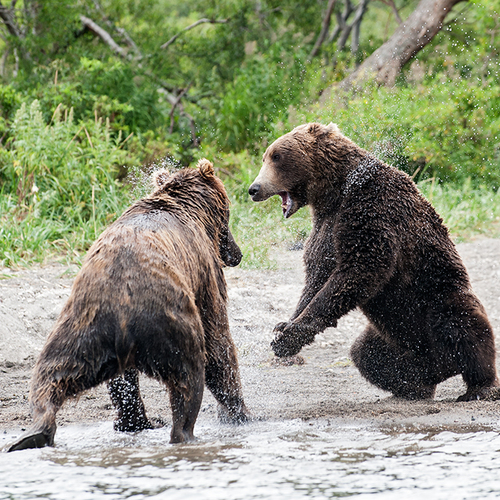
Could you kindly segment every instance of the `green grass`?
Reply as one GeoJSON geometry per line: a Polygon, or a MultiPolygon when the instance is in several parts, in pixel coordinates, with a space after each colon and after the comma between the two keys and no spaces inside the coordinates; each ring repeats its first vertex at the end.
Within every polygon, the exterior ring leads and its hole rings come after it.
{"type": "MultiPolygon", "coordinates": [[[[279,197],[274,197],[263,203],[254,203],[249,200],[232,201],[232,227],[233,233],[243,252],[244,258],[240,265],[245,268],[271,268],[275,266],[269,251],[276,246],[286,249],[298,242],[302,242],[307,238],[312,226],[311,218],[307,207],[300,210],[289,219],[285,220],[282,215],[279,197]]],[[[482,187],[473,188],[470,181],[459,184],[440,184],[431,179],[418,184],[423,195],[429,199],[448,227],[455,242],[468,241],[478,237],[500,237],[500,192],[482,187]]]]}
{"type": "Polygon", "coordinates": [[[23,104],[16,114],[12,127],[14,133],[9,142],[9,147],[0,151],[0,264],[7,266],[20,266],[62,257],[67,260],[79,262],[90,244],[110,221],[120,214],[129,202],[129,193],[117,179],[117,166],[123,164],[125,157],[121,136],[112,137],[109,123],[97,118],[92,122],[74,123],[72,110],[62,113],[62,108],[57,108],[49,124],[45,124],[38,101],[34,101],[29,108],[23,104]]]}
{"type": "MultiPolygon", "coordinates": [[[[53,210],[37,210],[37,201],[20,208],[17,195],[0,193],[0,264],[4,266],[17,267],[57,260],[62,262],[79,264],[87,249],[102,231],[108,225],[130,204],[131,196],[129,191],[108,176],[99,184],[92,184],[89,180],[85,195],[76,205],[69,202],[67,206],[60,206],[61,200],[53,210]]],[[[301,209],[288,220],[283,218],[279,197],[275,196],[265,202],[253,203],[247,193],[248,187],[256,176],[260,162],[246,153],[240,153],[213,159],[226,186],[231,202],[231,230],[244,255],[241,267],[248,269],[271,269],[275,266],[271,254],[272,249],[278,247],[286,249],[305,240],[310,232],[312,223],[308,207],[301,209]]],[[[474,186],[469,178],[461,183],[439,183],[433,178],[419,183],[419,188],[443,218],[455,241],[466,241],[479,236],[500,237],[500,192],[486,186],[474,186]]],[[[44,196],[39,191],[36,196],[44,196]]]]}
{"type": "Polygon", "coordinates": [[[433,179],[419,183],[419,188],[443,219],[455,241],[467,241],[480,236],[495,237],[500,237],[500,190],[495,190],[483,186],[474,187],[469,177],[463,184],[439,184],[433,179]]]}

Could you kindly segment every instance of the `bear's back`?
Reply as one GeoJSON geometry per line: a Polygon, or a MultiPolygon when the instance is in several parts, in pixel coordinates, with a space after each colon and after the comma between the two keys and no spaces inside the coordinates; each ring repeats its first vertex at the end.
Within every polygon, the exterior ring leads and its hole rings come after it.
{"type": "Polygon", "coordinates": [[[104,316],[110,314],[114,316],[131,316],[142,311],[152,311],[163,314],[166,307],[174,310],[195,309],[200,296],[209,292],[223,303],[226,294],[225,283],[218,255],[204,230],[195,222],[168,210],[148,210],[142,200],[128,209],[122,216],[104,231],[88,251],[81,269],[75,279],[70,297],[63,311],[61,319],[71,317],[74,323],[90,326],[104,316]]]}
{"type": "Polygon", "coordinates": [[[421,293],[427,293],[429,289],[435,289],[435,282],[448,283],[452,286],[468,287],[467,274],[446,227],[441,218],[429,202],[424,198],[411,178],[406,173],[372,158],[365,163],[361,165],[348,176],[344,190],[343,202],[340,209],[341,232],[353,230],[368,238],[371,232],[379,233],[390,240],[395,249],[397,262],[395,268],[405,282],[421,283],[420,289],[421,293]]]}

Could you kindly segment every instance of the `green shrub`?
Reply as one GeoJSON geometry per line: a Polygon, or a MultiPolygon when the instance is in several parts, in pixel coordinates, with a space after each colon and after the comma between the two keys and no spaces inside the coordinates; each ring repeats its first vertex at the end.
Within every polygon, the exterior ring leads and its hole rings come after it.
{"type": "Polygon", "coordinates": [[[287,118],[289,106],[300,103],[304,95],[304,86],[307,81],[307,72],[303,61],[304,55],[299,52],[286,54],[281,52],[278,44],[267,55],[259,54],[248,58],[236,72],[235,79],[226,86],[220,98],[214,102],[210,113],[205,119],[206,124],[203,131],[209,141],[214,142],[224,151],[239,151],[247,148],[253,151],[260,149],[274,129],[276,122],[287,118]]]}
{"type": "Polygon", "coordinates": [[[117,167],[125,161],[125,153],[121,148],[121,137],[113,139],[108,121],[104,123],[100,120],[75,123],[71,109],[63,114],[61,106],[57,108],[49,125],[45,124],[38,100],[33,102],[29,108],[24,103],[17,112],[12,125],[9,149],[3,151],[0,164],[2,179],[1,194],[0,261],[5,265],[18,264],[32,260],[43,260],[47,253],[70,252],[77,256],[88,247],[105,225],[120,213],[128,200],[124,190],[116,179],[117,167]]]}
{"type": "Polygon", "coordinates": [[[465,241],[481,235],[492,237],[500,237],[500,190],[494,190],[487,186],[474,186],[470,178],[461,183],[440,183],[432,179],[420,182],[419,187],[426,198],[432,203],[436,210],[440,214],[455,240],[460,241],[465,241]]]}
{"type": "Polygon", "coordinates": [[[38,100],[45,117],[49,119],[52,112],[60,103],[67,109],[73,108],[76,121],[94,118],[95,114],[108,117],[113,131],[127,135],[133,132],[153,130],[163,124],[170,108],[161,102],[156,86],[147,79],[136,74],[131,67],[112,57],[102,60],[81,57],[74,67],[63,60],[54,60],[48,67],[40,67],[31,78],[22,84],[29,98],[38,100]]]}
{"type": "Polygon", "coordinates": [[[494,188],[500,187],[500,84],[484,86],[478,81],[446,79],[442,77],[427,82],[421,85],[397,87],[392,89],[369,86],[361,93],[339,96],[332,92],[332,97],[306,113],[305,121],[336,122],[347,136],[382,159],[418,178],[437,177],[443,181],[463,182],[470,176],[475,185],[486,184],[494,188]]]}

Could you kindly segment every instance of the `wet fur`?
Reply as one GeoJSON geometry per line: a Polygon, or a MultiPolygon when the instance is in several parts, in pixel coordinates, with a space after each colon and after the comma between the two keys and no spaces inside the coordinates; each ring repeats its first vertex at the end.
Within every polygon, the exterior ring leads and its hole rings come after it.
{"type": "Polygon", "coordinates": [[[289,192],[294,201],[294,210],[309,204],[313,218],[313,228],[305,246],[306,283],[297,307],[289,321],[275,326],[276,337],[271,346],[279,357],[295,354],[325,328],[336,326],[337,320],[358,306],[369,320],[369,326],[353,345],[351,352],[352,359],[365,378],[377,386],[403,398],[416,399],[433,397],[437,384],[454,375],[461,374],[468,389],[459,401],[487,397],[498,384],[495,362],[494,335],[483,306],[472,291],[468,275],[445,226],[433,208],[422,196],[408,175],[381,162],[341,134],[336,126],[311,123],[298,127],[273,143],[264,154],[262,171],[248,191],[256,202],[283,191],[289,192]]]}
{"type": "Polygon", "coordinates": [[[228,228],[229,202],[222,183],[215,176],[210,161],[201,160],[198,169],[185,169],[170,176],[166,171],[156,175],[156,190],[149,196],[137,202],[103,233],[90,249],[76,278],[70,295],[37,361],[32,379],[30,397],[34,424],[9,450],[52,445],[56,428],[56,413],[66,399],[107,381],[113,402],[119,412],[115,428],[135,431],[150,427],[139,392],[137,370],[164,383],[169,390],[173,414],[172,443],[193,439],[193,428],[201,402],[205,382],[221,406],[221,413],[227,421],[242,422],[247,418],[242,395],[235,347],[230,336],[226,309],[227,291],[222,266],[239,264],[241,253],[228,228]]]}

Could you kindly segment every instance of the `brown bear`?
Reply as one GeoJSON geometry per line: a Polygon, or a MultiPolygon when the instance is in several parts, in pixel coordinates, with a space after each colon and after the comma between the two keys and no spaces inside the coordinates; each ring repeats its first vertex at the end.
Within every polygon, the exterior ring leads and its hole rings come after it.
{"type": "Polygon", "coordinates": [[[334,124],[327,126],[311,122],[298,127],[276,140],[264,153],[262,170],[248,190],[254,201],[263,201],[276,194],[281,196],[284,216],[289,217],[306,204],[312,209],[313,228],[305,246],[304,256],[306,281],[300,300],[290,320],[276,326],[272,347],[276,355],[282,357],[294,355],[326,328],[336,326],[337,320],[358,306],[369,320],[368,328],[355,342],[351,350],[352,360],[366,379],[380,388],[406,399],[433,398],[437,384],[460,373],[468,389],[458,400],[463,401],[487,397],[499,384],[496,373],[494,336],[483,306],[474,294],[465,268],[442,220],[408,175],[382,162],[344,136],[334,124]]]}
{"type": "Polygon", "coordinates": [[[215,176],[212,164],[206,159],[199,161],[197,169],[187,168],[172,174],[161,170],[155,177],[156,189],[148,196],[136,202],[104,232],[90,248],[67,301],[36,363],[31,383],[30,398],[33,420],[31,427],[7,451],[53,445],[56,428],[56,414],[66,399],[108,380],[112,401],[118,409],[118,420],[115,427],[121,430],[139,430],[150,426],[139,392],[137,371],[160,380],[169,389],[172,412],[171,443],[193,439],[193,429],[200,407],[205,383],[220,405],[221,418],[234,422],[247,421],[247,412],[242,395],[236,351],[229,331],[226,307],[227,291],[222,267],[239,265],[241,253],[229,230],[229,201],[222,182],[215,176]]]}

